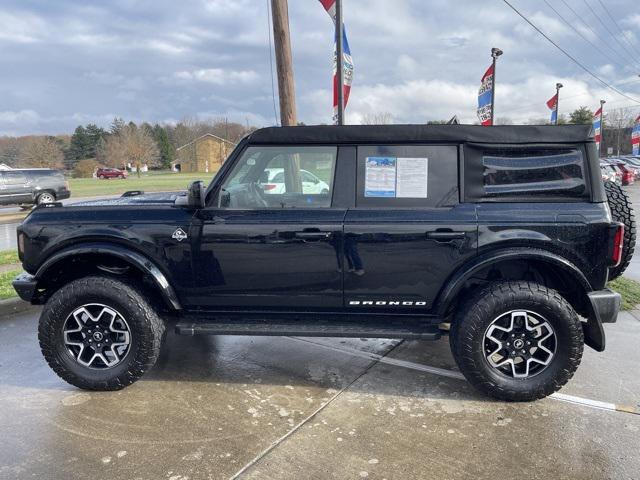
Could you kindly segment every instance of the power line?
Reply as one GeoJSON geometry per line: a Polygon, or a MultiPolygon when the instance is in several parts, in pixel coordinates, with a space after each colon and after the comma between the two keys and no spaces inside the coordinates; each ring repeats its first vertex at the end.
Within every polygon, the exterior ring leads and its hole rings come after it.
{"type": "Polygon", "coordinates": [[[623,38],[629,47],[633,50],[636,48],[630,42],[626,33],[620,26],[613,16],[610,11],[602,1],[603,0],[598,0],[599,3],[603,9],[620,32],[623,38]]]}
{"type": "Polygon", "coordinates": [[[565,0],[561,0],[564,5],[569,9],[584,26],[587,29],[597,38],[601,41],[600,42],[616,55],[620,56],[623,62],[627,60],[614,48],[596,31],[589,25],[587,21],[583,19],[581,15],[565,0]]]}
{"type": "Polygon", "coordinates": [[[626,94],[602,79],[561,47],[541,30],[507,0],[503,0],[504,3],[508,5],[511,9],[554,46],[583,70],[607,88],[624,97],[636,103],[640,104],[640,101],[626,94]]]}
{"type": "MultiPolygon", "coordinates": [[[[627,51],[627,53],[630,53],[629,51],[622,43],[602,20],[592,7],[587,1],[588,0],[583,0],[583,2],[588,8],[601,25],[602,25],[609,34],[618,44],[622,49],[627,51]]],[[[634,57],[633,61],[638,65],[637,61],[634,57]]],[[[633,57],[633,52],[630,56],[633,57]]]]}
{"type": "Polygon", "coordinates": [[[570,22],[566,20],[564,16],[557,11],[547,0],[543,0],[552,11],[569,27],[578,35],[587,42],[594,48],[598,51],[606,58],[624,70],[625,67],[617,61],[601,50],[597,45],[592,42],[573,26],[570,22]]]}
{"type": "Polygon", "coordinates": [[[273,55],[272,38],[271,15],[271,11],[270,0],[266,0],[267,6],[268,28],[269,51],[270,65],[270,72],[272,95],[273,107],[275,122],[278,126],[278,116],[275,97],[275,89],[273,69],[273,55]]]}

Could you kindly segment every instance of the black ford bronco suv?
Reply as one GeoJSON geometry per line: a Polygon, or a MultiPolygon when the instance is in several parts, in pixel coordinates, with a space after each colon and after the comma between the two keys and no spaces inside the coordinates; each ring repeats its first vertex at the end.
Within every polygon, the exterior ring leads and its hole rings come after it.
{"type": "Polygon", "coordinates": [[[437,339],[448,332],[452,351],[462,373],[478,389],[498,399],[521,401],[544,397],[564,386],[580,363],[584,343],[599,352],[605,349],[604,323],[616,322],[621,297],[604,286],[627,265],[632,251],[623,242],[636,232],[624,192],[614,191],[617,220],[613,221],[590,126],[448,126],[396,125],[392,126],[331,126],[264,128],[244,137],[206,189],[201,181],[192,183],[186,193],[148,195],[132,191],[117,199],[86,202],[64,207],[56,203],[36,208],[18,229],[19,254],[25,270],[13,283],[21,298],[43,306],[38,335],[46,362],[66,381],[83,389],[116,390],[135,382],[156,363],[166,329],[185,335],[208,334],[330,336],[437,339]]]}

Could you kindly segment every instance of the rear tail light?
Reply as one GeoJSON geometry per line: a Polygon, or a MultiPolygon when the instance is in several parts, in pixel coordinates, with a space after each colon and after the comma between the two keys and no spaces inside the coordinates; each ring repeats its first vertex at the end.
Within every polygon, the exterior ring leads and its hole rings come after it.
{"type": "Polygon", "coordinates": [[[276,188],[278,186],[275,184],[263,184],[263,190],[266,191],[272,190],[276,188]]]}
{"type": "Polygon", "coordinates": [[[613,246],[611,256],[611,263],[614,267],[619,265],[622,259],[622,254],[624,242],[624,224],[616,224],[614,233],[613,238],[613,246]]]}

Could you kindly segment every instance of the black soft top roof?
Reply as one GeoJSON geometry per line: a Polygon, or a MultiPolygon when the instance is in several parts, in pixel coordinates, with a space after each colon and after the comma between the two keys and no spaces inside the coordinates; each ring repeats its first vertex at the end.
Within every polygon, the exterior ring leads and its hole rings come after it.
{"type": "Polygon", "coordinates": [[[347,144],[374,143],[493,143],[525,144],[530,143],[573,143],[593,141],[593,130],[591,125],[562,125],[558,126],[544,125],[527,125],[486,127],[478,125],[368,125],[324,126],[315,126],[273,127],[262,128],[250,134],[247,138],[249,144],[347,144]]]}

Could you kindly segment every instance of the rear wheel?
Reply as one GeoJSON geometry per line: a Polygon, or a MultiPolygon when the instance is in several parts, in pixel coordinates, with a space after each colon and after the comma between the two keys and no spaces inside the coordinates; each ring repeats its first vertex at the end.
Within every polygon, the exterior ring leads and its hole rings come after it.
{"type": "Polygon", "coordinates": [[[451,348],[458,366],[468,381],[481,391],[497,399],[511,401],[529,401],[545,397],[558,390],[570,379],[580,363],[584,341],[581,323],[576,313],[564,298],[556,291],[532,282],[507,282],[492,284],[476,292],[461,308],[455,318],[450,335],[451,348]]]}
{"type": "Polygon", "coordinates": [[[49,365],[62,379],[79,388],[91,390],[118,390],[136,381],[156,363],[165,325],[135,286],[110,277],[92,276],[73,281],[60,289],[47,301],[40,318],[39,337],[42,352],[49,365]]]}
{"type": "Polygon", "coordinates": [[[36,201],[38,205],[52,203],[55,201],[55,195],[49,192],[43,192],[38,195],[36,201]]]}
{"type": "Polygon", "coordinates": [[[620,185],[610,182],[605,182],[605,189],[613,220],[624,224],[624,238],[622,255],[620,264],[609,271],[609,279],[612,280],[622,275],[630,263],[634,252],[636,239],[636,228],[634,212],[631,201],[626,193],[620,185]]]}

